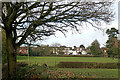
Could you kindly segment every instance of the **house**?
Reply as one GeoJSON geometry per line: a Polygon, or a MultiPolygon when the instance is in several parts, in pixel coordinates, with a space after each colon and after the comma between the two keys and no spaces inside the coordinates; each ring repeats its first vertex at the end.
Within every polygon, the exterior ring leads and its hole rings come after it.
{"type": "Polygon", "coordinates": [[[116,36],[114,39],[114,45],[117,49],[118,47],[118,41],[116,36]]]}
{"type": "Polygon", "coordinates": [[[61,46],[59,47],[52,47],[52,50],[53,54],[59,54],[70,55],[68,54],[72,53],[72,47],[61,46]]]}
{"type": "MultiPolygon", "coordinates": [[[[31,48],[34,52],[36,49],[39,53],[40,54],[42,53],[40,52],[44,53],[42,52],[43,50],[45,55],[49,55],[53,54],[57,55],[61,54],[66,55],[80,55],[80,54],[79,53],[79,52],[83,53],[81,55],[87,55],[86,54],[88,53],[86,51],[81,48],[77,47],[76,49],[72,49],[72,47],[63,46],[55,47],[47,45],[41,45],[43,46],[35,47],[31,47],[31,48]]],[[[18,49],[18,53],[27,54],[28,54],[28,48],[26,47],[21,47],[18,49]]]]}
{"type": "Polygon", "coordinates": [[[83,50],[82,53],[82,55],[87,55],[87,51],[83,50]]]}
{"type": "Polygon", "coordinates": [[[28,50],[27,47],[20,47],[18,50],[19,55],[20,53],[24,54],[28,54],[28,50]]]}
{"type": "Polygon", "coordinates": [[[109,57],[108,56],[107,52],[108,48],[105,47],[101,48],[103,53],[104,58],[105,57],[109,57]]]}
{"type": "MultiPolygon", "coordinates": [[[[101,48],[103,52],[103,56],[106,57],[108,57],[108,53],[107,52],[108,48],[106,47],[102,47],[104,48],[101,48]]],[[[118,48],[118,41],[116,36],[114,39],[114,42],[113,46],[117,48],[118,48]]]]}
{"type": "Polygon", "coordinates": [[[81,52],[81,55],[87,55],[87,53],[86,49],[81,48],[79,47],[75,47],[77,48],[73,50],[75,50],[74,54],[79,55],[80,55],[79,52],[81,52]],[[76,52],[76,53],[75,54],[75,52],[76,52]]]}

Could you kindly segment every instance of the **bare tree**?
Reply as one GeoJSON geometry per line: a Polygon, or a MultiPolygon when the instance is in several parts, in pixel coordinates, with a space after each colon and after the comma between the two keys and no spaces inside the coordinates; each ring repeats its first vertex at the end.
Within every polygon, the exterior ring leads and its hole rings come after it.
{"type": "Polygon", "coordinates": [[[52,43],[51,46],[54,47],[60,47],[62,45],[59,43],[52,43]]]}
{"type": "Polygon", "coordinates": [[[6,34],[7,49],[8,55],[8,66],[9,74],[10,78],[11,76],[15,77],[16,71],[16,49],[21,45],[29,41],[30,40],[34,41],[41,40],[46,36],[54,35],[56,31],[60,31],[64,33],[67,29],[69,26],[69,28],[78,30],[77,27],[77,25],[81,26],[83,22],[91,24],[94,28],[95,27],[93,23],[93,22],[98,25],[99,22],[103,21],[106,23],[110,22],[112,20],[113,16],[113,14],[110,8],[111,2],[66,2],[62,1],[56,2],[49,2],[45,1],[47,2],[3,2],[2,5],[2,28],[5,30],[6,34]]]}

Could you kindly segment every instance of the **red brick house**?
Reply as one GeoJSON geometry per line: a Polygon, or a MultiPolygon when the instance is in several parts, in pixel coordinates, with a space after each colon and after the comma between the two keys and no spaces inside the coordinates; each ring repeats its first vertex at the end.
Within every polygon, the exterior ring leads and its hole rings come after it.
{"type": "MultiPolygon", "coordinates": [[[[103,56],[107,57],[108,56],[107,52],[108,48],[104,47],[102,48],[103,52],[103,56]]],[[[118,42],[117,38],[114,38],[114,47],[118,48],[118,42]]]]}
{"type": "Polygon", "coordinates": [[[18,53],[27,54],[28,54],[28,49],[25,47],[21,47],[18,49],[18,53]]]}
{"type": "Polygon", "coordinates": [[[105,57],[108,57],[107,50],[109,48],[104,47],[102,48],[103,52],[103,56],[105,57]]]}
{"type": "Polygon", "coordinates": [[[114,43],[115,41],[114,45],[117,49],[118,47],[118,42],[117,38],[114,38],[114,43]]]}

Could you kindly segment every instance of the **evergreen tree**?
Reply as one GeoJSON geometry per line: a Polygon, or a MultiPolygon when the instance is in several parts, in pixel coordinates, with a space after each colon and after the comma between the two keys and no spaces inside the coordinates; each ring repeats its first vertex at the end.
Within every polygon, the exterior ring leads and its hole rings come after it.
{"type": "Polygon", "coordinates": [[[95,55],[100,55],[102,53],[100,48],[100,44],[99,44],[98,40],[96,40],[92,42],[91,45],[90,49],[92,54],[95,55]]]}
{"type": "Polygon", "coordinates": [[[85,46],[84,45],[80,45],[80,48],[85,49],[85,46]]]}
{"type": "Polygon", "coordinates": [[[114,56],[118,54],[118,50],[117,39],[118,30],[114,28],[110,28],[112,29],[107,29],[106,32],[108,36],[108,39],[106,43],[106,47],[108,48],[107,52],[110,57],[111,55],[114,56]]]}

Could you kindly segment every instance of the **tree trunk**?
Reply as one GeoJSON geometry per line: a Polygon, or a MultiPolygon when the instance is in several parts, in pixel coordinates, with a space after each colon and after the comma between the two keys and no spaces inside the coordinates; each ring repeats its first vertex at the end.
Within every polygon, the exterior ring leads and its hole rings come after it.
{"type": "Polygon", "coordinates": [[[14,79],[15,80],[16,74],[16,49],[11,36],[8,34],[7,36],[6,34],[7,42],[7,51],[8,55],[7,58],[8,60],[7,59],[8,63],[8,78],[12,80],[14,79]]]}

